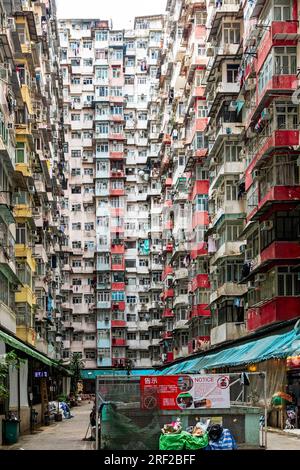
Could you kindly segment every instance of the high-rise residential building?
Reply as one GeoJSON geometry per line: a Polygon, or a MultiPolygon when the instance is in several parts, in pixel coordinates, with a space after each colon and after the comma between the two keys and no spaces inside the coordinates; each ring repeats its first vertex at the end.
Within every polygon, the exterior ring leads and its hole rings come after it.
{"type": "Polygon", "coordinates": [[[162,141],[160,170],[163,184],[162,201],[162,229],[164,270],[163,275],[164,286],[162,296],[164,307],[162,314],[164,329],[161,344],[162,362],[167,362],[207,348],[210,343],[210,321],[209,296],[210,292],[208,250],[205,235],[208,225],[208,172],[205,163],[208,144],[205,131],[207,124],[207,105],[205,96],[204,78],[207,72],[206,39],[206,8],[204,2],[186,2],[178,0],[168,2],[165,35],[165,43],[161,56],[160,88],[161,136],[162,141]]]}
{"type": "Polygon", "coordinates": [[[58,52],[59,48],[54,1],[40,1],[0,2],[1,14],[0,80],[1,96],[1,158],[0,162],[1,174],[0,188],[1,214],[0,236],[1,240],[1,304],[0,325],[53,359],[61,359],[60,284],[60,246],[63,236],[60,226],[60,204],[63,181],[61,143],[63,138],[61,82],[59,72],[58,52]]]}
{"type": "MultiPolygon", "coordinates": [[[[129,363],[137,367],[151,365],[149,346],[151,342],[158,360],[157,329],[154,321],[150,339],[150,317],[149,310],[153,299],[159,300],[160,267],[152,273],[153,281],[151,285],[149,223],[151,200],[149,189],[151,166],[148,154],[149,142],[147,129],[149,95],[157,83],[157,63],[162,36],[163,20],[161,16],[136,18],[133,31],[114,31],[108,21],[92,20],[60,20],[59,25],[61,48],[61,63],[64,91],[65,158],[68,183],[64,198],[63,221],[66,235],[63,284],[63,319],[66,330],[64,337],[64,357],[68,359],[73,351],[81,354],[87,368],[117,366],[125,367],[129,363]]],[[[153,195],[159,194],[160,188],[157,180],[153,185],[153,195]]],[[[159,139],[156,133],[154,143],[159,139]]]]}
{"type": "Polygon", "coordinates": [[[297,235],[299,220],[297,195],[299,187],[298,156],[299,138],[298,123],[299,105],[295,91],[297,87],[297,6],[295,2],[242,2],[233,0],[218,2],[209,2],[170,0],[167,4],[167,16],[165,26],[165,45],[161,54],[160,88],[161,130],[161,172],[163,180],[163,217],[162,238],[164,242],[163,299],[165,303],[162,318],[165,326],[162,345],[163,361],[168,362],[180,356],[237,341],[249,334],[261,333],[267,328],[299,317],[297,294],[299,285],[297,235]],[[190,281],[186,290],[186,278],[190,281]]]}
{"type": "Polygon", "coordinates": [[[296,7],[293,2],[252,2],[244,4],[236,0],[218,2],[190,0],[167,0],[165,16],[136,17],[132,30],[115,31],[109,21],[91,20],[60,20],[61,62],[64,85],[65,151],[67,179],[63,213],[66,238],[63,286],[64,290],[65,359],[73,352],[80,352],[88,367],[146,367],[168,362],[237,340],[266,326],[297,318],[298,272],[297,229],[299,220],[298,207],[298,102],[293,94],[297,86],[297,40],[296,7]]]}

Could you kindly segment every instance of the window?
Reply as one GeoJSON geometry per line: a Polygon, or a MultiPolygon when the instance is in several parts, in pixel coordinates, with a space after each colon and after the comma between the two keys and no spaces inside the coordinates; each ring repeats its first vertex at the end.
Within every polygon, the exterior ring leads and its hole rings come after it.
{"type": "Polygon", "coordinates": [[[98,41],[107,41],[108,39],[108,31],[104,30],[103,31],[99,30],[101,31],[96,31],[95,34],[95,40],[98,41]]]}
{"type": "Polygon", "coordinates": [[[92,50],[92,42],[90,41],[83,41],[83,48],[86,49],[92,50]]]}
{"type": "Polygon", "coordinates": [[[74,194],[81,194],[81,186],[72,186],[71,189],[71,193],[74,194]]]}
{"type": "Polygon", "coordinates": [[[72,267],[78,268],[81,267],[81,260],[73,260],[72,263],[72,267]]]}
{"type": "Polygon", "coordinates": [[[199,11],[195,13],[195,21],[196,25],[200,25],[205,26],[207,18],[207,16],[206,12],[201,12],[199,11]]]}
{"type": "Polygon", "coordinates": [[[93,78],[91,77],[86,77],[84,78],[83,79],[83,85],[92,85],[93,83],[93,78]]]}
{"type": "Polygon", "coordinates": [[[224,161],[229,162],[238,162],[239,160],[239,156],[242,149],[241,147],[233,143],[230,143],[225,145],[224,149],[221,150],[224,152],[224,161]]]}
{"type": "Polygon", "coordinates": [[[88,59],[83,59],[83,66],[93,66],[93,59],[91,58],[86,58],[88,59]]]}
{"type": "Polygon", "coordinates": [[[276,103],[276,108],[277,128],[280,129],[297,129],[298,127],[298,109],[296,105],[293,105],[289,103],[278,103],[277,105],[276,103]]]}
{"type": "Polygon", "coordinates": [[[129,341],[132,340],[136,340],[136,332],[128,332],[127,334],[127,338],[129,341]]]}
{"type": "Polygon", "coordinates": [[[292,18],[292,11],[291,4],[290,0],[274,0],[274,21],[284,21],[291,20],[292,18]]]}
{"type": "Polygon", "coordinates": [[[227,44],[239,44],[240,42],[240,24],[238,23],[224,23],[224,43],[227,44]]]}
{"type": "Polygon", "coordinates": [[[90,350],[86,350],[85,353],[85,358],[88,359],[96,359],[96,352],[92,350],[88,351],[90,350]]]}
{"type": "Polygon", "coordinates": [[[112,74],[113,78],[120,78],[121,76],[121,68],[119,67],[112,67],[112,74]]]}
{"type": "Polygon", "coordinates": [[[100,80],[104,80],[108,78],[108,67],[97,67],[95,71],[95,73],[96,79],[100,80]]]}
{"type": "Polygon", "coordinates": [[[277,267],[278,276],[278,296],[300,296],[300,284],[299,273],[293,272],[291,267],[277,267]]]}
{"type": "Polygon", "coordinates": [[[16,156],[16,163],[25,163],[27,162],[27,158],[25,148],[25,144],[23,143],[17,143],[16,156]]]}
{"type": "Polygon", "coordinates": [[[195,150],[200,149],[206,148],[207,146],[207,138],[204,134],[203,132],[196,132],[196,137],[194,138],[193,145],[195,149],[195,150]]]}
{"type": "Polygon", "coordinates": [[[273,73],[272,66],[273,68],[273,58],[271,54],[270,54],[268,58],[266,60],[259,74],[258,87],[258,92],[261,93],[262,91],[270,80],[271,80],[273,73]]]}
{"type": "Polygon", "coordinates": [[[140,357],[141,361],[143,359],[149,359],[149,352],[147,351],[140,351],[140,357]]]}
{"type": "Polygon", "coordinates": [[[275,68],[274,72],[276,75],[293,74],[297,73],[297,47],[274,47],[274,58],[275,68]]]}
{"type": "Polygon", "coordinates": [[[226,200],[229,201],[237,200],[238,198],[238,182],[233,180],[226,180],[226,200]]]}
{"type": "MultiPolygon", "coordinates": [[[[72,150],[71,153],[71,157],[74,158],[80,158],[81,156],[81,150],[72,150]]],[[[80,168],[79,171],[80,173],[80,168]]]]}
{"type": "Polygon", "coordinates": [[[195,199],[195,210],[198,211],[208,211],[208,195],[202,195],[198,194],[195,199]]]}
{"type": "Polygon", "coordinates": [[[229,83],[233,83],[237,82],[238,72],[239,68],[239,64],[227,64],[227,82],[229,83]]]}
{"type": "Polygon", "coordinates": [[[207,117],[207,106],[200,103],[202,102],[199,99],[197,106],[197,116],[198,118],[202,118],[207,117]]]}
{"type": "Polygon", "coordinates": [[[80,295],[81,296],[77,295],[74,295],[72,301],[73,304],[82,304],[82,296],[80,295]]]}
{"type": "Polygon", "coordinates": [[[149,340],[149,332],[147,331],[140,331],[140,340],[149,340]]]}

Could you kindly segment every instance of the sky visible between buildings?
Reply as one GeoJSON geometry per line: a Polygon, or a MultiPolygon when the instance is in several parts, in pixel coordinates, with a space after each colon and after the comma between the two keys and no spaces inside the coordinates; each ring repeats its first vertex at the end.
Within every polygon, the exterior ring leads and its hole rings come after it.
{"type": "Polygon", "coordinates": [[[164,13],[166,5],[166,0],[85,0],[81,1],[77,0],[57,0],[57,4],[58,18],[96,18],[113,20],[113,29],[129,29],[133,28],[134,16],[142,16],[160,14],[164,13]]]}

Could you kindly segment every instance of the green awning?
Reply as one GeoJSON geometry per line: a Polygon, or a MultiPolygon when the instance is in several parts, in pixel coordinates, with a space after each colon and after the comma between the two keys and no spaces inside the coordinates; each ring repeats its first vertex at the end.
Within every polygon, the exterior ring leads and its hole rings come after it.
{"type": "Polygon", "coordinates": [[[0,204],[0,216],[7,224],[11,224],[15,223],[15,220],[11,210],[10,209],[7,204],[0,204]]]}
{"type": "Polygon", "coordinates": [[[17,276],[8,264],[4,263],[0,263],[0,271],[8,280],[10,282],[17,285],[22,284],[17,276]]]}
{"type": "MultiPolygon", "coordinates": [[[[81,379],[88,379],[93,380],[97,378],[99,376],[127,376],[127,369],[119,370],[115,368],[110,368],[112,369],[89,369],[81,370],[81,379]]],[[[135,376],[135,377],[151,375],[154,373],[154,369],[132,369],[130,372],[130,377],[135,376]]]]}
{"type": "Polygon", "coordinates": [[[5,341],[3,342],[18,350],[23,352],[47,365],[51,366],[58,367],[58,364],[54,361],[48,358],[40,353],[36,350],[26,345],[17,339],[6,333],[0,330],[0,340],[5,341]]]}

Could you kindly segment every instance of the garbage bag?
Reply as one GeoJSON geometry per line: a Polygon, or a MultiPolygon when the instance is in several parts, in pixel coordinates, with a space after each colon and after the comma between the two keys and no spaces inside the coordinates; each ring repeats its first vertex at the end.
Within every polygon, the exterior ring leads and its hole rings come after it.
{"type": "Polygon", "coordinates": [[[194,436],[190,434],[186,433],[188,434],[185,437],[185,449],[188,450],[196,450],[205,448],[208,444],[209,441],[207,432],[206,434],[205,432],[202,436],[194,436]]]}
{"type": "Polygon", "coordinates": [[[188,433],[182,432],[181,433],[167,434],[162,434],[160,435],[159,444],[159,450],[182,450],[185,448],[186,438],[185,434],[189,434],[188,433]]]}

